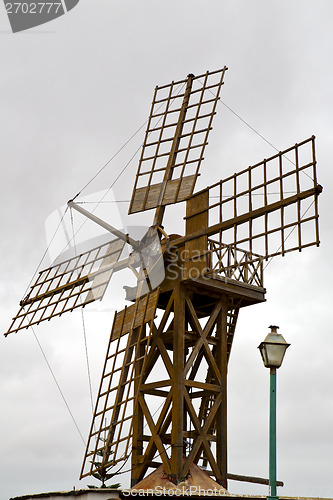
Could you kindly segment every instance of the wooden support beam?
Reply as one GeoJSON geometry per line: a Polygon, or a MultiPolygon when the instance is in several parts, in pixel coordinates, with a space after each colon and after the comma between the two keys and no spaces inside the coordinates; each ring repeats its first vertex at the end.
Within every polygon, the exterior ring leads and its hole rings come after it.
{"type": "Polygon", "coordinates": [[[184,394],[185,390],[184,383],[184,349],[185,327],[185,301],[183,288],[179,282],[175,289],[174,314],[173,349],[173,373],[172,386],[173,394],[171,442],[171,468],[172,472],[171,476],[177,483],[182,480],[183,462],[183,449],[184,445],[183,440],[184,416],[184,394]]]}
{"type": "MultiPolygon", "coordinates": [[[[138,401],[150,430],[144,434],[134,433],[133,445],[139,450],[135,459],[137,471],[132,474],[132,484],[142,479],[153,462],[160,456],[169,479],[177,484],[185,478],[189,471],[192,463],[196,464],[203,459],[212,470],[215,477],[219,484],[227,486],[226,422],[226,389],[228,341],[237,318],[237,313],[230,319],[232,314],[230,298],[227,294],[217,295],[212,301],[209,314],[203,323],[199,318],[197,308],[198,294],[194,302],[191,287],[181,282],[176,282],[160,322],[154,326],[150,351],[147,356],[140,384],[138,401]],[[150,397],[157,397],[163,401],[157,423],[151,414],[150,397]],[[161,376],[160,363],[163,363],[168,373],[161,376]],[[191,332],[191,346],[187,349],[187,333],[191,332]],[[197,397],[202,398],[203,403],[197,407],[197,397]],[[168,352],[171,345],[173,353],[171,359],[168,352]],[[208,369],[208,373],[203,376],[202,368],[208,369]]],[[[210,290],[206,284],[201,291],[202,297],[210,290]]]]}
{"type": "MultiPolygon", "coordinates": [[[[139,481],[138,476],[138,467],[140,463],[140,458],[143,454],[143,441],[139,439],[143,434],[144,425],[144,421],[142,409],[140,405],[136,404],[134,408],[133,421],[132,453],[132,463],[131,486],[132,488],[139,481]]],[[[137,358],[134,365],[135,374],[134,387],[134,394],[138,394],[140,387],[140,376],[143,366],[143,359],[145,347],[142,343],[139,343],[137,350],[137,358]]],[[[142,328],[146,328],[145,324],[142,328]]]]}
{"type": "MultiPolygon", "coordinates": [[[[228,479],[237,481],[253,483],[265,485],[269,485],[269,479],[262,478],[258,477],[247,476],[228,473],[227,476],[228,479]]],[[[277,481],[277,486],[283,487],[284,485],[285,484],[281,481],[277,481]]]]}
{"type": "Polygon", "coordinates": [[[219,340],[216,350],[217,363],[220,368],[220,372],[221,376],[220,381],[222,397],[222,401],[218,410],[216,422],[216,429],[218,446],[217,447],[217,462],[221,475],[221,479],[220,484],[227,490],[227,366],[228,362],[227,355],[227,346],[228,328],[227,324],[228,316],[228,299],[225,295],[222,300],[223,304],[221,311],[217,320],[217,336],[219,340]]]}
{"type": "MultiPolygon", "coordinates": [[[[137,474],[138,479],[142,479],[147,470],[150,466],[150,462],[152,461],[157,448],[157,444],[153,435],[164,436],[169,425],[171,420],[171,410],[169,411],[172,399],[172,389],[171,389],[162,408],[154,430],[151,435],[146,449],[144,455],[144,460],[142,461],[142,465],[137,474]]],[[[166,471],[171,474],[171,470],[168,461],[168,466],[166,467],[166,471]]],[[[162,443],[165,439],[161,439],[162,443]]],[[[162,460],[164,456],[163,453],[162,460]]]]}
{"type": "MultiPolygon", "coordinates": [[[[154,422],[145,400],[141,393],[138,395],[138,401],[143,411],[144,416],[147,422],[152,435],[151,444],[155,443],[154,444],[154,448],[156,447],[163,462],[167,474],[171,475],[171,470],[169,460],[159,432],[158,427],[154,422]]],[[[168,399],[165,404],[165,407],[167,407],[168,399]]],[[[147,451],[146,449],[146,454],[148,454],[147,451]]]]}

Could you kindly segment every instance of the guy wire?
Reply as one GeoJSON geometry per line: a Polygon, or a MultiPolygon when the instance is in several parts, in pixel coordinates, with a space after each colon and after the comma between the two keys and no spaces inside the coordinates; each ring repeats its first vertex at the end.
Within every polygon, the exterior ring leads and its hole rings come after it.
{"type": "MultiPolygon", "coordinates": [[[[83,332],[84,341],[87,371],[88,381],[89,385],[90,397],[91,406],[92,410],[92,415],[94,411],[93,399],[92,388],[91,375],[89,359],[88,353],[87,340],[85,324],[83,307],[82,309],[81,307],[81,313],[83,332]]],[[[71,224],[73,236],[73,243],[74,247],[75,257],[77,256],[76,242],[75,240],[74,225],[72,207],[70,211],[71,219],[71,224]]],[[[81,298],[81,294],[79,297],[80,302],[82,302],[81,298]]]]}
{"type": "Polygon", "coordinates": [[[84,445],[86,447],[86,443],[83,437],[76,421],[72,412],[62,391],[56,377],[54,372],[41,345],[33,327],[34,326],[30,326],[31,329],[33,333],[37,343],[40,349],[45,361],[54,380],[63,400],[69,413],[78,432],[84,445]]]}

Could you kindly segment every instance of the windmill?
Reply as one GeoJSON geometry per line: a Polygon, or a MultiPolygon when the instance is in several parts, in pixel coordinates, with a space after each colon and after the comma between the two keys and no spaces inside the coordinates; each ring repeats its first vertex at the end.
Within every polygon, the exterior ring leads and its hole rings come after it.
{"type": "Polygon", "coordinates": [[[229,475],[227,469],[227,369],[240,308],[266,301],[263,280],[264,263],[272,257],[319,244],[318,215],[318,196],[322,189],[316,180],[315,137],[307,139],[256,164],[238,172],[198,192],[194,190],[226,71],[225,68],[198,76],[190,74],[186,79],[156,88],[152,104],[128,214],[154,210],[152,225],[142,239],[137,240],[86,211],[74,199],[69,202],[70,206],[106,229],[113,237],[110,241],[40,272],[6,334],[24,329],[102,298],[114,272],[130,267],[138,280],[134,288],[126,287],[126,298],[131,304],[115,314],[80,478],[97,473],[104,477],[118,470],[124,462],[131,460],[131,486],[138,484],[150,470],[161,466],[171,482],[177,484],[190,475],[193,464],[205,469],[225,489],[229,475]],[[162,225],[167,206],[186,201],[185,235],[172,234],[162,225]],[[130,257],[120,260],[125,245],[132,247],[130,257]]]}

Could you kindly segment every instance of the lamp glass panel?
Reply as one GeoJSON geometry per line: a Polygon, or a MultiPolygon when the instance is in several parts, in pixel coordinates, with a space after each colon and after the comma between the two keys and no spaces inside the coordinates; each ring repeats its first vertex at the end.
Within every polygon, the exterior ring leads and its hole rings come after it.
{"type": "Polygon", "coordinates": [[[268,366],[267,355],[266,349],[266,345],[263,343],[261,343],[259,347],[261,356],[262,356],[263,362],[266,367],[268,366]]]}
{"type": "Polygon", "coordinates": [[[267,360],[264,360],[265,364],[267,363],[268,366],[277,368],[280,367],[287,347],[286,345],[266,343],[265,347],[267,360]]]}

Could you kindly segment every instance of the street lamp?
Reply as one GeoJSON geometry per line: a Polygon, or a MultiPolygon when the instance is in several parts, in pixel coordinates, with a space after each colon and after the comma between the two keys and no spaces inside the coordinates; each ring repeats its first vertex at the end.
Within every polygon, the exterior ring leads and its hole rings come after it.
{"type": "Polygon", "coordinates": [[[270,407],[269,430],[269,493],[268,500],[280,500],[277,495],[276,476],[276,369],[281,366],[286,350],[290,345],[285,340],[283,336],[277,332],[278,326],[273,326],[268,327],[272,330],[268,334],[265,339],[258,347],[260,351],[265,367],[270,368],[270,407]]]}

